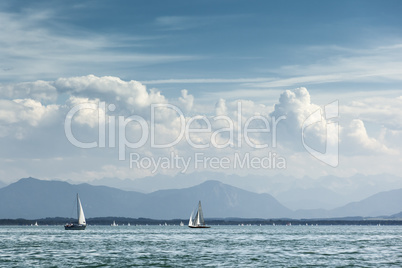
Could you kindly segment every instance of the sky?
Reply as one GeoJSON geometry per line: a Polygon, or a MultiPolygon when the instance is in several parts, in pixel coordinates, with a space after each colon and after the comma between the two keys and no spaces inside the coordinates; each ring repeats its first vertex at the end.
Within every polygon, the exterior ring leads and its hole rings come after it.
{"type": "Polygon", "coordinates": [[[135,179],[158,175],[188,174],[205,171],[240,175],[285,176],[318,178],[324,176],[350,177],[357,174],[370,175],[388,174],[400,177],[402,169],[402,34],[401,1],[87,1],[1,1],[0,9],[0,181],[10,183],[24,177],[88,182],[104,178],[135,179]]]}

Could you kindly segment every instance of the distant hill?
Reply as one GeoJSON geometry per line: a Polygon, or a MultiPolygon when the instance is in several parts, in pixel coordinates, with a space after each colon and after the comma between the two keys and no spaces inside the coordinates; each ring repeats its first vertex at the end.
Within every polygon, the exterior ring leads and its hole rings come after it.
{"type": "Polygon", "coordinates": [[[139,202],[144,194],[133,192],[129,192],[103,186],[93,186],[88,184],[72,185],[68,183],[59,181],[47,181],[30,178],[26,178],[0,189],[0,218],[17,218],[19,217],[27,219],[49,217],[75,217],[76,212],[74,203],[76,194],[79,193],[83,204],[86,216],[102,216],[123,215],[130,209],[127,204],[139,202]]]}
{"type": "Polygon", "coordinates": [[[144,217],[158,219],[187,218],[200,199],[201,200],[206,218],[242,217],[247,218],[274,218],[290,216],[292,212],[282,205],[269,194],[258,194],[250,192],[215,181],[208,181],[196,186],[183,189],[158,191],[148,194],[130,191],[126,191],[104,186],[94,186],[87,184],[72,185],[66,182],[56,181],[47,181],[30,178],[26,178],[0,189],[0,218],[23,218],[30,219],[50,217],[75,217],[75,206],[74,202],[76,193],[80,194],[86,217],[105,217],[109,216],[132,217],[144,217]]]}
{"type": "Polygon", "coordinates": [[[390,218],[401,219],[402,219],[402,210],[401,212],[391,215],[390,218]]]}
{"type": "Polygon", "coordinates": [[[400,212],[402,209],[402,189],[398,189],[389,191],[381,192],[364,199],[358,202],[353,202],[341,207],[334,209],[330,211],[330,216],[334,217],[357,216],[361,216],[365,217],[372,216],[382,216],[391,215],[400,212]]]}
{"type": "Polygon", "coordinates": [[[357,202],[352,202],[340,207],[330,210],[317,209],[307,210],[298,210],[293,213],[295,218],[330,218],[353,217],[367,217],[390,216],[396,218],[398,212],[402,211],[402,189],[398,189],[396,190],[386,191],[378,193],[362,200],[357,202]]]}
{"type": "Polygon", "coordinates": [[[173,217],[180,217],[181,215],[190,216],[192,208],[196,206],[199,200],[202,200],[202,204],[205,216],[218,218],[227,217],[258,218],[272,218],[287,217],[291,216],[292,211],[282,205],[274,198],[268,194],[257,194],[244,190],[216,181],[207,181],[199,185],[188,188],[176,190],[163,190],[154,192],[146,195],[147,200],[146,204],[161,208],[164,211],[169,211],[173,217]]]}

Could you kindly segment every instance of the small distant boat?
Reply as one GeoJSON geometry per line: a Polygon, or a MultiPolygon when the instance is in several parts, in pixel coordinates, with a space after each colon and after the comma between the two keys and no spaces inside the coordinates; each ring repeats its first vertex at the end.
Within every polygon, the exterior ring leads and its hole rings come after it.
{"type": "Polygon", "coordinates": [[[86,226],[86,222],[83,210],[80,199],[79,200],[79,196],[77,193],[77,213],[78,223],[70,223],[65,225],[65,230],[85,230],[86,226]]]}
{"type": "Polygon", "coordinates": [[[131,226],[130,222],[129,224],[128,222],[127,226],[131,226]]]}
{"type": "Polygon", "coordinates": [[[181,220],[180,225],[180,226],[184,226],[184,224],[181,220]]]}
{"type": "Polygon", "coordinates": [[[210,228],[210,226],[206,226],[205,223],[204,219],[201,205],[201,201],[199,201],[198,208],[194,218],[193,219],[194,210],[192,213],[190,217],[188,226],[191,228],[210,228]]]}
{"type": "Polygon", "coordinates": [[[113,224],[112,222],[111,226],[117,226],[119,225],[115,223],[115,221],[113,221],[113,224]]]}

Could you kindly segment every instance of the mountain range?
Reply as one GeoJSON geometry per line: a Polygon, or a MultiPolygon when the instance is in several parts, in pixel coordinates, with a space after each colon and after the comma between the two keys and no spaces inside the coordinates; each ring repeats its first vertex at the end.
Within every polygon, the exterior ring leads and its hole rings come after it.
{"type": "Polygon", "coordinates": [[[272,176],[254,175],[250,174],[246,177],[235,174],[228,174],[216,172],[194,172],[190,174],[178,174],[174,176],[169,176],[160,174],[150,177],[135,179],[103,178],[87,182],[93,185],[101,185],[145,193],[150,193],[158,190],[171,189],[182,189],[198,185],[209,180],[215,180],[255,193],[268,193],[274,197],[285,206],[293,210],[301,210],[321,209],[330,210],[350,203],[359,201],[369,197],[379,192],[402,188],[402,178],[388,174],[368,175],[356,174],[350,177],[325,176],[313,179],[309,177],[297,178],[280,174],[272,176]]]}
{"type": "MultiPolygon", "coordinates": [[[[171,176],[161,174],[137,179],[104,178],[96,179],[90,181],[68,180],[63,180],[72,184],[87,183],[98,186],[107,186],[120,189],[126,191],[133,191],[143,193],[151,193],[159,190],[176,189],[183,189],[198,185],[209,180],[214,180],[255,193],[266,193],[271,195],[275,198],[283,205],[292,210],[331,210],[351,203],[360,201],[373,195],[382,192],[402,188],[402,178],[393,175],[387,174],[368,175],[356,174],[350,177],[326,176],[315,178],[306,177],[298,178],[282,174],[272,175],[256,175],[250,174],[246,176],[241,176],[238,174],[228,174],[217,172],[210,172],[203,171],[181,174],[181,173],[171,176]]],[[[4,181],[0,180],[0,188],[5,187],[7,185],[4,181]]]]}
{"type": "Polygon", "coordinates": [[[161,190],[149,193],[143,193],[132,191],[125,191],[120,189],[104,186],[97,186],[86,184],[72,184],[60,181],[49,181],[30,178],[25,178],[0,189],[0,218],[9,218],[14,219],[19,218],[32,219],[50,217],[75,217],[75,194],[79,193],[86,217],[106,217],[111,216],[122,217],[164,219],[187,218],[201,199],[205,218],[225,218],[229,217],[250,218],[322,218],[356,216],[372,217],[396,214],[402,211],[402,189],[382,192],[357,202],[353,202],[330,210],[319,209],[301,210],[292,210],[283,205],[271,195],[266,193],[256,193],[248,191],[217,181],[207,181],[195,186],[179,189],[161,190]]]}
{"type": "Polygon", "coordinates": [[[272,217],[276,218],[290,216],[291,211],[282,205],[268,194],[256,194],[215,181],[208,181],[196,186],[184,189],[162,190],[147,194],[131,191],[124,191],[119,189],[103,186],[94,186],[87,184],[72,185],[66,182],[37,180],[32,178],[27,178],[0,189],[0,218],[19,218],[66,217],[74,217],[74,206],[75,194],[79,193],[87,217],[105,217],[109,216],[142,217],[157,219],[187,218],[201,199],[206,217],[259,217],[265,218],[272,217]]]}

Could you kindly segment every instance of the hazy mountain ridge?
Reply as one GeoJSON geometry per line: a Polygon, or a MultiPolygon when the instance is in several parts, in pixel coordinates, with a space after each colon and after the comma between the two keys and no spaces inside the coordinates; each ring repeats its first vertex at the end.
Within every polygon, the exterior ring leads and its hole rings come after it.
{"type": "Polygon", "coordinates": [[[75,217],[75,210],[74,201],[76,193],[79,193],[84,207],[86,217],[105,217],[109,216],[162,219],[187,218],[200,199],[207,218],[225,218],[229,217],[250,218],[318,218],[351,217],[359,216],[364,217],[386,216],[396,214],[402,211],[402,189],[395,190],[378,193],[370,197],[330,210],[318,209],[298,210],[292,211],[282,204],[271,195],[264,193],[260,194],[248,191],[216,181],[207,181],[192,187],[180,189],[161,190],[146,194],[132,191],[126,191],[105,186],[95,186],[87,184],[81,184],[75,185],[59,181],[44,181],[31,178],[27,178],[0,189],[0,218],[24,218],[29,219],[51,217],[75,217]]]}
{"type": "Polygon", "coordinates": [[[391,215],[390,217],[396,219],[402,219],[402,210],[401,212],[391,215]]]}
{"type": "Polygon", "coordinates": [[[145,217],[157,219],[187,218],[200,199],[202,202],[206,217],[253,217],[266,218],[291,216],[291,211],[283,206],[268,194],[258,194],[247,191],[215,181],[209,181],[196,186],[184,189],[168,190],[162,190],[147,194],[131,191],[125,191],[104,186],[94,186],[87,184],[72,185],[66,182],[54,181],[44,181],[31,178],[25,178],[0,190],[0,218],[19,218],[74,217],[75,209],[73,201],[77,192],[80,194],[86,217],[104,217],[111,216],[134,217],[145,217]]]}
{"type": "MultiPolygon", "coordinates": [[[[402,188],[402,178],[387,174],[372,175],[368,176],[360,174],[356,174],[350,177],[326,176],[314,179],[309,177],[297,178],[290,176],[281,175],[269,176],[249,175],[245,177],[234,174],[225,174],[217,172],[195,172],[190,174],[178,174],[173,177],[160,174],[154,176],[137,179],[102,178],[87,182],[82,182],[97,186],[106,186],[116,188],[127,191],[132,191],[144,193],[149,193],[160,190],[175,189],[183,189],[198,185],[209,180],[214,180],[255,193],[267,193],[273,196],[283,205],[293,210],[331,210],[345,205],[352,202],[357,202],[383,191],[387,191],[402,188]]],[[[66,180],[72,184],[78,184],[78,181],[66,180]]],[[[3,188],[7,185],[3,181],[3,188]]],[[[0,180],[0,189],[2,184],[0,180]]]]}
{"type": "Polygon", "coordinates": [[[331,215],[337,217],[352,216],[356,216],[356,211],[360,211],[357,216],[361,216],[365,217],[370,216],[385,216],[394,214],[398,212],[402,211],[402,189],[397,189],[395,190],[381,192],[362,200],[358,202],[353,202],[341,207],[331,210],[331,215]]]}
{"type": "Polygon", "coordinates": [[[54,217],[60,216],[75,217],[75,207],[74,202],[76,193],[82,193],[81,199],[90,213],[103,215],[102,206],[108,206],[110,211],[123,212],[127,212],[124,208],[115,204],[124,201],[129,200],[133,202],[139,200],[141,193],[129,192],[104,186],[94,186],[87,184],[83,184],[75,185],[60,181],[45,181],[32,178],[26,178],[0,189],[0,216],[5,217],[15,218],[19,217],[23,218],[54,217]],[[92,200],[92,202],[85,203],[86,200],[92,200]],[[106,195],[108,200],[103,199],[106,195]]]}
{"type": "Polygon", "coordinates": [[[125,190],[131,190],[146,193],[150,193],[158,190],[169,189],[181,189],[195,186],[209,180],[214,180],[255,193],[267,193],[273,196],[281,203],[287,207],[294,210],[300,210],[323,209],[330,210],[350,203],[359,201],[369,197],[379,192],[402,188],[402,178],[387,174],[372,175],[368,176],[360,174],[356,174],[350,177],[346,177],[326,176],[315,179],[309,177],[297,178],[290,176],[280,175],[270,176],[248,175],[246,178],[235,174],[230,175],[217,172],[196,172],[189,174],[179,174],[173,177],[159,174],[152,177],[147,177],[133,180],[129,179],[107,178],[100,179],[88,182],[93,185],[104,185],[119,188],[125,190]]]}

